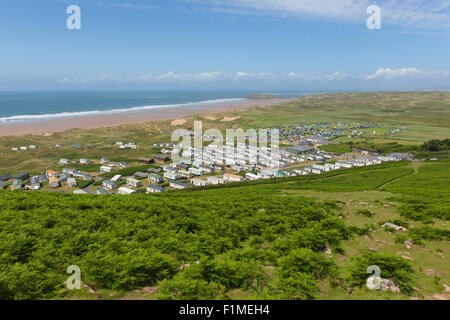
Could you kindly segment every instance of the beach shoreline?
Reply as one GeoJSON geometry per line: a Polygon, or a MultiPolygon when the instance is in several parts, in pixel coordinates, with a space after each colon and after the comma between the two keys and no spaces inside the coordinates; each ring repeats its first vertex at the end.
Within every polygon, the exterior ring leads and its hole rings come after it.
{"type": "Polygon", "coordinates": [[[277,104],[291,100],[292,99],[260,99],[243,102],[214,105],[205,105],[183,106],[160,109],[147,110],[143,111],[133,111],[121,113],[102,115],[76,116],[64,118],[26,121],[0,124],[0,137],[11,136],[38,135],[48,135],[73,129],[91,129],[117,126],[131,124],[143,123],[151,121],[171,120],[198,114],[212,114],[260,106],[265,106],[277,104]]]}

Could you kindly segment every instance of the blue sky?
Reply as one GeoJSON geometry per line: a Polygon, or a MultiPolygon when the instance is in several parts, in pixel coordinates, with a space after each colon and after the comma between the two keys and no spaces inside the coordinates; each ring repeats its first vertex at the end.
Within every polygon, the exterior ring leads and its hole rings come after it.
{"type": "Polygon", "coordinates": [[[240,0],[167,0],[163,1],[141,0],[3,0],[0,4],[0,33],[2,44],[0,52],[0,91],[17,90],[153,90],[169,89],[204,90],[231,89],[262,90],[381,90],[450,89],[450,1],[446,0],[240,0]],[[68,30],[66,8],[74,3],[81,8],[81,30],[68,30]],[[381,30],[369,30],[366,25],[367,9],[371,4],[381,7],[381,30]]]}

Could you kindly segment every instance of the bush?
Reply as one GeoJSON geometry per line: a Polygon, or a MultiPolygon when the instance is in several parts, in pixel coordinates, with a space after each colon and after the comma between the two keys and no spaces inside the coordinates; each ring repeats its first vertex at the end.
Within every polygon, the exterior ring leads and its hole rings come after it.
{"type": "Polygon", "coordinates": [[[414,242],[414,240],[423,240],[440,241],[444,240],[449,241],[450,239],[450,231],[429,226],[425,226],[423,227],[418,227],[412,228],[408,231],[410,235],[414,242]]]}
{"type": "Polygon", "coordinates": [[[359,210],[358,213],[359,215],[363,215],[367,217],[371,217],[370,218],[374,216],[375,214],[370,211],[366,209],[362,209],[364,210],[359,210]]]}
{"type": "Polygon", "coordinates": [[[96,286],[113,289],[125,289],[127,290],[154,284],[158,281],[162,280],[174,274],[176,270],[176,265],[173,260],[157,252],[149,252],[145,250],[139,249],[119,255],[111,254],[100,251],[89,253],[86,258],[87,262],[80,267],[86,272],[86,282],[94,282],[96,286]]]}
{"type": "Polygon", "coordinates": [[[2,266],[0,269],[0,300],[24,300],[37,299],[42,297],[51,298],[54,296],[55,292],[60,291],[63,287],[63,277],[47,270],[44,265],[26,264],[17,263],[9,267],[2,266]]]}
{"type": "Polygon", "coordinates": [[[204,261],[203,274],[204,278],[210,282],[218,283],[228,289],[232,289],[241,288],[245,290],[257,285],[258,282],[262,280],[263,274],[260,264],[255,261],[238,261],[233,259],[226,255],[226,256],[218,258],[212,261],[204,261]]]}
{"type": "Polygon", "coordinates": [[[89,181],[81,180],[77,180],[77,186],[79,189],[83,189],[85,188],[93,182],[93,180],[87,180],[89,181]]]}
{"type": "Polygon", "coordinates": [[[323,254],[314,252],[310,249],[304,248],[299,248],[301,249],[296,249],[290,252],[288,256],[281,259],[279,264],[281,268],[281,277],[287,278],[295,274],[300,273],[312,274],[315,279],[320,279],[328,275],[332,272],[335,265],[330,259],[325,258],[323,254]]]}
{"type": "Polygon", "coordinates": [[[408,239],[408,237],[407,236],[402,234],[398,234],[395,238],[395,243],[400,244],[404,244],[408,239]]]}
{"type": "Polygon", "coordinates": [[[365,251],[362,255],[353,259],[353,264],[350,270],[349,281],[350,285],[353,286],[362,287],[366,285],[366,282],[370,275],[366,272],[368,267],[374,265],[379,267],[381,271],[381,278],[385,279],[389,279],[395,282],[399,286],[401,290],[408,294],[412,289],[412,283],[414,272],[414,270],[411,264],[400,257],[393,255],[365,251]]]}
{"type": "Polygon", "coordinates": [[[350,228],[351,232],[357,235],[361,236],[366,235],[370,235],[370,234],[372,230],[372,226],[370,225],[366,225],[363,227],[351,226],[350,228]]]}
{"type": "Polygon", "coordinates": [[[321,254],[306,248],[292,250],[288,256],[281,259],[279,263],[281,271],[279,283],[280,288],[288,299],[315,299],[318,292],[318,285],[316,280],[321,279],[334,273],[336,269],[336,265],[330,260],[326,258],[321,254]]]}
{"type": "Polygon", "coordinates": [[[198,299],[203,300],[216,298],[217,299],[223,296],[225,288],[219,284],[205,280],[202,275],[202,267],[198,265],[192,265],[192,266],[177,274],[171,279],[163,280],[160,285],[158,293],[156,297],[160,299],[196,300],[198,299]]]}
{"type": "Polygon", "coordinates": [[[316,299],[319,291],[319,287],[317,282],[312,275],[303,273],[296,273],[298,274],[293,274],[287,277],[282,277],[279,281],[279,287],[282,289],[285,299],[306,300],[311,300],[316,299]]]}
{"type": "Polygon", "coordinates": [[[430,140],[422,145],[422,151],[429,152],[436,152],[450,149],[450,139],[440,140],[436,140],[430,140]]]}

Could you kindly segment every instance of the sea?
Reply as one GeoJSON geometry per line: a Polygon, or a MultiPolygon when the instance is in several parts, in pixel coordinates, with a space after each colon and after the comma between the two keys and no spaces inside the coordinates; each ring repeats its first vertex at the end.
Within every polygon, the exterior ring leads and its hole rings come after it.
{"type": "Polygon", "coordinates": [[[261,93],[275,95],[282,98],[293,98],[319,92],[293,91],[268,91],[264,92],[224,91],[213,92],[209,91],[118,91],[107,91],[101,92],[0,92],[0,124],[5,123],[74,117],[94,115],[104,115],[149,110],[159,110],[177,107],[184,107],[204,105],[223,105],[244,102],[248,101],[247,96],[261,93]]]}

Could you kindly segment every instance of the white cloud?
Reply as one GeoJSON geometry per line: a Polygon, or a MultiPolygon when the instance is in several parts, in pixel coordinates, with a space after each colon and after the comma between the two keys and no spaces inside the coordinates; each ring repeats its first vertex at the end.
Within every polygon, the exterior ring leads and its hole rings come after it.
{"type": "Polygon", "coordinates": [[[153,6],[147,5],[136,4],[129,2],[112,2],[100,1],[95,4],[99,7],[106,8],[115,8],[130,9],[134,9],[149,10],[154,8],[153,6]]]}
{"type": "Polygon", "coordinates": [[[154,79],[154,75],[150,73],[146,74],[144,74],[139,77],[140,80],[145,81],[149,81],[154,79]]]}
{"type": "Polygon", "coordinates": [[[221,78],[225,76],[226,75],[222,72],[202,72],[204,73],[197,74],[192,77],[195,80],[204,80],[202,81],[216,80],[221,78]]]}
{"type": "Polygon", "coordinates": [[[185,76],[177,74],[176,74],[172,71],[167,72],[169,73],[162,74],[156,77],[155,79],[158,80],[179,80],[183,78],[185,76]]]}
{"type": "Polygon", "coordinates": [[[261,73],[256,73],[240,72],[236,72],[234,79],[236,81],[243,79],[258,79],[256,80],[270,79],[274,78],[274,75],[271,73],[259,72],[261,73]]]}
{"type": "Polygon", "coordinates": [[[187,73],[185,74],[178,74],[173,71],[169,71],[169,72],[157,75],[150,73],[143,74],[139,76],[131,76],[126,77],[110,76],[105,74],[97,77],[77,78],[70,78],[66,77],[59,81],[61,83],[82,83],[105,82],[109,82],[113,81],[120,82],[132,82],[165,81],[209,81],[229,79],[232,78],[225,73],[221,72],[205,72],[194,74],[187,73]]]}
{"type": "Polygon", "coordinates": [[[224,76],[224,73],[220,72],[206,72],[195,74],[178,74],[172,71],[167,72],[169,73],[162,74],[151,79],[149,80],[158,80],[156,81],[165,80],[172,80],[193,81],[206,81],[217,80],[224,76]]]}
{"type": "Polygon", "coordinates": [[[202,4],[207,9],[226,14],[245,15],[268,16],[296,16],[302,18],[309,18],[333,20],[364,24],[368,16],[366,11],[369,6],[374,4],[380,6],[382,17],[382,24],[420,29],[429,29],[450,30],[450,0],[444,0],[440,1],[420,0],[341,0],[232,0],[222,1],[224,0],[184,0],[191,3],[202,4]]]}
{"type": "Polygon", "coordinates": [[[193,74],[189,73],[183,74],[179,74],[173,71],[168,72],[160,75],[146,74],[142,75],[139,79],[146,81],[207,81],[228,80],[232,80],[236,81],[244,79],[252,79],[256,80],[269,79],[273,79],[274,75],[271,73],[261,72],[257,73],[241,72],[236,72],[235,74],[231,74],[217,71],[213,72],[205,72],[193,74]]]}
{"type": "Polygon", "coordinates": [[[347,77],[347,75],[338,71],[335,72],[331,74],[323,76],[326,77],[324,78],[331,81],[332,80],[341,80],[347,77]]]}
{"type": "Polygon", "coordinates": [[[287,14],[298,15],[304,15],[320,17],[329,17],[350,19],[356,15],[364,15],[366,9],[370,4],[369,0],[280,0],[229,0],[225,1],[221,0],[186,0],[187,2],[204,5],[215,11],[232,14],[251,15],[283,15],[287,14]]]}
{"type": "Polygon", "coordinates": [[[96,82],[113,81],[120,81],[120,79],[116,77],[107,75],[108,74],[102,74],[104,75],[82,78],[70,78],[66,77],[59,81],[61,83],[92,83],[96,82]]]}
{"type": "Polygon", "coordinates": [[[365,80],[382,79],[393,79],[402,78],[406,79],[419,78],[435,79],[450,78],[450,71],[440,70],[435,71],[423,70],[413,67],[393,69],[386,67],[380,67],[375,73],[368,75],[349,75],[343,72],[337,71],[327,74],[312,74],[292,72],[285,74],[280,74],[265,72],[247,72],[241,71],[234,73],[219,72],[219,71],[212,72],[190,73],[178,73],[171,71],[160,74],[156,74],[148,73],[137,76],[113,76],[105,74],[99,76],[95,76],[80,78],[75,78],[65,77],[58,82],[65,84],[79,83],[80,84],[116,82],[123,83],[155,82],[202,82],[225,81],[260,81],[264,80],[275,81],[301,80],[302,81],[338,81],[346,79],[361,79],[365,80]]]}
{"type": "Polygon", "coordinates": [[[336,80],[341,80],[347,77],[347,74],[337,71],[335,72],[330,74],[324,75],[310,75],[303,73],[298,73],[292,72],[288,73],[288,78],[291,79],[315,80],[327,80],[331,81],[336,80]]]}
{"type": "Polygon", "coordinates": [[[366,79],[373,79],[380,78],[389,79],[401,77],[414,77],[418,75],[423,73],[423,71],[416,68],[405,68],[395,69],[380,67],[375,73],[366,77],[366,79]]]}
{"type": "Polygon", "coordinates": [[[288,74],[288,78],[291,79],[297,79],[304,78],[304,79],[308,77],[308,75],[304,73],[289,72],[288,74]]]}
{"type": "Polygon", "coordinates": [[[450,76],[450,72],[441,70],[435,71],[422,70],[414,67],[394,69],[381,67],[374,73],[366,77],[368,80],[380,78],[384,79],[405,78],[413,78],[417,77],[428,78],[445,78],[450,76]]]}

